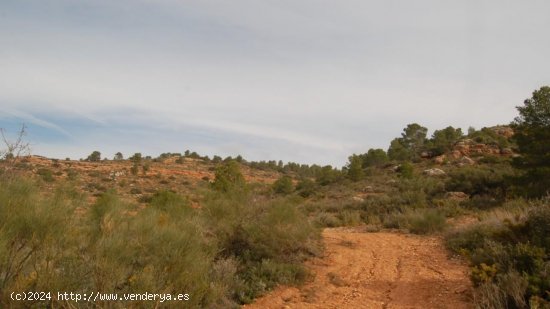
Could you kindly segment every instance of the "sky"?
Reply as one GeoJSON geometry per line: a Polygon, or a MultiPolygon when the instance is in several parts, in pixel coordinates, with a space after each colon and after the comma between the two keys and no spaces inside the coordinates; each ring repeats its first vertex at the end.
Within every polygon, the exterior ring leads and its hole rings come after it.
{"type": "Polygon", "coordinates": [[[449,1],[435,0],[401,1],[338,0],[234,0],[230,1],[140,0],[0,0],[0,127],[13,134],[21,124],[27,124],[32,153],[55,158],[84,158],[96,149],[109,158],[119,151],[128,156],[136,152],[154,156],[164,152],[183,152],[188,149],[203,155],[242,156],[249,160],[276,160],[343,166],[351,153],[364,153],[370,148],[386,148],[407,124],[415,122],[434,130],[446,127],[476,128],[509,123],[517,114],[516,107],[541,86],[550,85],[550,17],[550,1],[474,0],[449,1]]]}

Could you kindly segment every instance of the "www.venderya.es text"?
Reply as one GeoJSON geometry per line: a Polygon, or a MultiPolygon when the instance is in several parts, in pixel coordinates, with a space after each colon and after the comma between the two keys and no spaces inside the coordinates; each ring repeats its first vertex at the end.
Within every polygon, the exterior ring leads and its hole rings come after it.
{"type": "Polygon", "coordinates": [[[190,295],[186,293],[175,294],[157,293],[107,293],[92,292],[86,293],[64,292],[59,292],[55,293],[49,292],[12,292],[10,296],[12,301],[45,301],[52,300],[63,301],[86,302],[119,301],[152,301],[157,302],[182,301],[186,301],[190,300],[190,295]]]}

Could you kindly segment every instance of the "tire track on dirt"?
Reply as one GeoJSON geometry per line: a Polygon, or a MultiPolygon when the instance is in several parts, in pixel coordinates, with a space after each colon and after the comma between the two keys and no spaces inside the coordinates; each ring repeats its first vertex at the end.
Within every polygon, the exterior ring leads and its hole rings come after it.
{"type": "Polygon", "coordinates": [[[315,275],[314,279],[299,288],[293,287],[280,287],[244,308],[380,308],[386,309],[405,308],[472,308],[471,296],[471,286],[466,265],[462,261],[449,259],[440,237],[422,236],[390,232],[364,233],[358,229],[344,228],[324,229],[323,236],[326,247],[325,256],[308,261],[308,265],[315,275]]]}

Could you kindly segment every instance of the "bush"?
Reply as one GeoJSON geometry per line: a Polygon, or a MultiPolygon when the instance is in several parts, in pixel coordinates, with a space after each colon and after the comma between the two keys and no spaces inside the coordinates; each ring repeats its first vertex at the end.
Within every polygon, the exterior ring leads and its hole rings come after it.
{"type": "Polygon", "coordinates": [[[398,168],[397,171],[401,177],[405,178],[406,179],[410,179],[413,177],[414,169],[411,163],[407,162],[405,162],[398,166],[398,168]]]}
{"type": "Polygon", "coordinates": [[[464,254],[469,258],[472,264],[472,279],[477,287],[476,292],[478,304],[493,307],[525,307],[529,304],[539,304],[543,307],[550,305],[550,296],[547,292],[550,288],[550,260],[548,254],[548,232],[550,228],[549,210],[550,205],[536,205],[525,217],[516,216],[514,221],[507,218],[500,220],[495,217],[489,218],[483,223],[456,231],[447,236],[447,246],[453,251],[464,254]]]}
{"type": "Polygon", "coordinates": [[[450,178],[445,185],[447,191],[459,191],[464,192],[472,196],[477,195],[489,195],[496,198],[504,198],[508,187],[507,178],[513,173],[508,166],[508,168],[499,166],[497,167],[492,167],[478,166],[476,167],[464,167],[449,173],[450,178]]]}
{"type": "Polygon", "coordinates": [[[215,178],[212,184],[212,186],[215,190],[223,192],[228,192],[245,188],[246,184],[244,177],[240,171],[238,162],[231,160],[217,167],[215,173],[215,178]]]}
{"type": "Polygon", "coordinates": [[[311,180],[307,178],[302,178],[298,183],[296,187],[296,191],[297,190],[299,195],[303,197],[308,197],[314,194],[316,190],[316,183],[311,180]]]}
{"type": "Polygon", "coordinates": [[[264,293],[278,283],[297,284],[305,278],[305,271],[301,263],[306,257],[319,252],[318,245],[319,231],[310,224],[306,216],[296,209],[294,205],[284,200],[259,204],[252,201],[250,195],[234,192],[220,194],[216,193],[209,196],[204,204],[205,223],[213,234],[221,251],[221,258],[234,258],[240,260],[242,272],[240,276],[245,284],[236,293],[240,302],[251,302],[253,298],[264,293]]]}
{"type": "Polygon", "coordinates": [[[419,209],[412,211],[410,210],[403,213],[395,213],[386,217],[384,221],[384,226],[390,228],[408,229],[411,232],[417,234],[429,234],[443,231],[447,225],[445,216],[440,211],[432,209],[419,209]]]}
{"type": "Polygon", "coordinates": [[[47,182],[51,182],[55,181],[52,171],[48,169],[44,168],[40,168],[39,170],[38,168],[37,174],[41,176],[42,180],[46,181],[47,182]]]}
{"type": "Polygon", "coordinates": [[[282,194],[288,194],[293,193],[294,189],[291,177],[285,175],[285,176],[280,177],[278,180],[273,183],[272,188],[275,193],[282,194]]]}
{"type": "Polygon", "coordinates": [[[409,222],[409,228],[412,233],[419,234],[427,234],[432,233],[439,232],[445,229],[446,225],[446,219],[444,215],[440,212],[436,210],[430,209],[421,211],[415,213],[408,218],[409,222]]]}

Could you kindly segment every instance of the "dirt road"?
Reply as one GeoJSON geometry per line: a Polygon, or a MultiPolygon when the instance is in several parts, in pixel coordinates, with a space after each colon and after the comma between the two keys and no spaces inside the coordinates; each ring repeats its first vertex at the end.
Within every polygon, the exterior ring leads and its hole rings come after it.
{"type": "Polygon", "coordinates": [[[290,287],[281,287],[243,308],[385,308],[471,308],[471,286],[466,265],[458,260],[449,259],[441,239],[433,236],[421,236],[388,232],[366,233],[351,229],[325,229],[323,236],[326,247],[325,256],[310,261],[308,265],[315,275],[314,279],[300,288],[290,287]]]}

